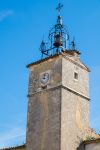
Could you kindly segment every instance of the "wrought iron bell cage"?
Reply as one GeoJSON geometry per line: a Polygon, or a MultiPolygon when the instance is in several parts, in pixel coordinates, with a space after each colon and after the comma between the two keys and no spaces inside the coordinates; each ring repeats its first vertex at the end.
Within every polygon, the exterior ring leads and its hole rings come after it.
{"type": "Polygon", "coordinates": [[[64,49],[68,49],[67,48],[69,37],[69,35],[65,27],[62,23],[62,19],[61,16],[58,16],[57,23],[50,31],[49,33],[50,47],[52,49],[57,49],[55,50],[59,52],[63,49],[64,51],[64,49]]]}
{"type": "Polygon", "coordinates": [[[56,9],[58,10],[58,14],[59,14],[57,18],[57,22],[55,26],[54,24],[54,27],[49,31],[49,35],[48,37],[49,39],[48,46],[46,45],[48,44],[43,41],[42,42],[40,46],[40,50],[42,54],[42,58],[50,56],[55,54],[58,53],[62,52],[62,50],[65,51],[69,48],[69,36],[68,32],[62,22],[62,18],[60,14],[61,8],[64,6],[60,3],[59,3],[57,8],[56,9]]]}

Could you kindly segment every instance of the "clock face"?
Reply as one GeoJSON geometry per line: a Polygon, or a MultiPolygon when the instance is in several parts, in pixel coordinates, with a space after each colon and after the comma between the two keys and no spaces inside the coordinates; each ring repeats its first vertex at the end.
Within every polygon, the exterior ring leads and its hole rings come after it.
{"type": "Polygon", "coordinates": [[[42,74],[41,78],[41,82],[42,84],[46,84],[49,80],[49,74],[47,73],[43,73],[45,74],[42,74]]]}

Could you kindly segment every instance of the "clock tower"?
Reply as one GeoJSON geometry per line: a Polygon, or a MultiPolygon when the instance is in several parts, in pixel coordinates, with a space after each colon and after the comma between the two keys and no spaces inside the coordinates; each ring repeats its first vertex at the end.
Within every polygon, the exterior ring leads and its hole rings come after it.
{"type": "Polygon", "coordinates": [[[28,104],[27,127],[27,136],[26,143],[27,150],[76,150],[82,140],[86,137],[89,126],[89,93],[88,76],[89,70],[87,66],[83,64],[80,58],[80,52],[76,48],[74,39],[72,42],[70,49],[68,45],[70,45],[69,40],[69,35],[62,22],[62,18],[60,15],[60,11],[62,6],[60,3],[57,8],[59,12],[56,25],[52,29],[49,34],[50,48],[47,48],[45,43],[46,42],[42,41],[40,48],[42,55],[42,59],[41,59],[26,66],[29,68],[29,77],[28,104]]]}

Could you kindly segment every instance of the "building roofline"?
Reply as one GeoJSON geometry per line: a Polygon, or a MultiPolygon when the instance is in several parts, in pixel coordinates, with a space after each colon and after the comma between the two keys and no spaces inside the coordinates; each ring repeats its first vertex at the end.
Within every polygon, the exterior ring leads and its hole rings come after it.
{"type": "Polygon", "coordinates": [[[100,138],[96,138],[98,139],[89,140],[83,141],[83,144],[88,144],[95,143],[99,143],[100,142],[100,138]]]}
{"type": "Polygon", "coordinates": [[[34,65],[41,64],[39,63],[44,62],[48,60],[59,56],[60,55],[62,54],[60,53],[58,54],[52,55],[46,58],[42,59],[39,60],[31,63],[26,66],[28,68],[34,65]]]}
{"type": "Polygon", "coordinates": [[[26,146],[26,144],[24,144],[22,145],[13,147],[5,148],[1,148],[0,150],[15,150],[19,148],[20,149],[27,147],[26,146]]]}
{"type": "Polygon", "coordinates": [[[33,65],[40,64],[38,63],[44,62],[48,60],[63,54],[64,53],[74,55],[72,54],[77,53],[78,55],[82,54],[78,51],[76,50],[65,50],[67,51],[63,51],[58,53],[54,55],[52,55],[43,59],[41,59],[37,61],[31,63],[26,66],[28,68],[33,65]]]}
{"type": "MultiPolygon", "coordinates": [[[[49,61],[47,60],[52,59],[59,56],[64,56],[65,57],[64,53],[65,54],[75,55],[73,54],[76,53],[79,55],[81,54],[77,51],[75,50],[65,50],[67,51],[60,52],[54,55],[52,55],[46,58],[42,59],[39,60],[31,63],[26,66],[28,68],[34,65],[37,65],[41,63],[42,62],[49,61]]],[[[81,68],[83,68],[89,72],[90,72],[90,70],[85,64],[81,62],[81,63],[85,66],[81,68]]],[[[73,60],[69,59],[70,61],[75,62],[73,60]]],[[[81,66],[80,64],[79,66],[81,66]]]]}

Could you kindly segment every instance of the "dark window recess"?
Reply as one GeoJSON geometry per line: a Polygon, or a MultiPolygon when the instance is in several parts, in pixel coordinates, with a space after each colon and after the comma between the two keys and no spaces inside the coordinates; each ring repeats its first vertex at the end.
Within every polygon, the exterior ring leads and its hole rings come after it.
{"type": "Polygon", "coordinates": [[[78,73],[74,72],[74,79],[78,80],[78,73]]]}
{"type": "Polygon", "coordinates": [[[43,86],[42,85],[42,89],[46,89],[47,87],[47,85],[43,86]]]}

